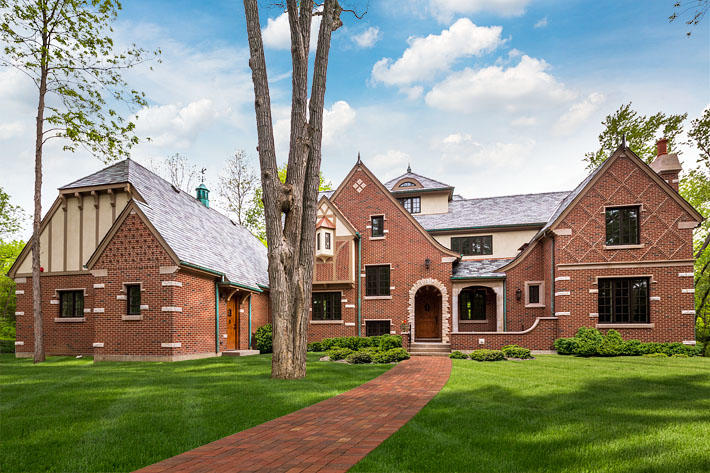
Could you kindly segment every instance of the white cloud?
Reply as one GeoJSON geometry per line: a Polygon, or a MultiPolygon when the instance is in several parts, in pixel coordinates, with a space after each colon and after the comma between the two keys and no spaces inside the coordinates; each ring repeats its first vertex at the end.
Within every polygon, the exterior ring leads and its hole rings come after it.
{"type": "Polygon", "coordinates": [[[543,59],[537,59],[524,55],[518,64],[508,68],[496,65],[478,69],[467,68],[461,71],[453,73],[443,81],[435,85],[425,98],[427,104],[434,108],[465,113],[481,108],[502,108],[511,111],[573,100],[576,94],[568,89],[547,72],[549,66],[543,59]]]}
{"type": "Polygon", "coordinates": [[[546,16],[539,20],[534,24],[534,28],[543,28],[547,26],[548,24],[548,20],[546,16]]]}
{"type": "Polygon", "coordinates": [[[373,47],[381,38],[381,34],[378,27],[370,27],[361,33],[352,36],[351,39],[359,48],[365,49],[373,47]]]}
{"type": "Polygon", "coordinates": [[[25,130],[24,122],[14,121],[15,122],[0,123],[0,139],[4,140],[13,138],[21,136],[25,130]]]}
{"type": "Polygon", "coordinates": [[[332,105],[330,109],[324,109],[323,124],[323,145],[327,145],[337,140],[340,135],[346,132],[355,119],[356,113],[354,109],[345,101],[337,101],[332,105]]]}
{"type": "Polygon", "coordinates": [[[210,126],[214,120],[228,112],[226,107],[217,107],[209,98],[202,98],[183,106],[179,104],[171,104],[144,108],[138,113],[137,126],[138,133],[144,136],[149,136],[153,145],[161,147],[175,147],[184,148],[189,146],[193,138],[202,130],[210,126]]]}
{"type": "Polygon", "coordinates": [[[448,70],[458,59],[475,56],[494,50],[504,42],[501,38],[502,26],[482,27],[476,25],[466,18],[458,19],[449,29],[444,30],[438,35],[430,35],[426,37],[409,38],[409,46],[400,58],[395,61],[389,58],[383,58],[374,65],[372,71],[372,78],[374,82],[379,82],[389,85],[405,86],[414,82],[429,80],[437,73],[448,70]]]}
{"type": "Polygon", "coordinates": [[[599,107],[605,100],[605,95],[596,92],[591,94],[583,101],[573,104],[566,113],[562,115],[554,126],[553,131],[557,134],[568,134],[572,132],[581,124],[589,118],[599,107]]]}
{"type": "MultiPolygon", "coordinates": [[[[267,19],[267,25],[262,31],[262,37],[263,43],[266,48],[281,50],[290,50],[291,46],[291,36],[288,18],[288,14],[285,12],[278,17],[267,19]]],[[[316,47],[321,18],[320,16],[313,16],[311,24],[310,44],[309,47],[311,53],[314,53],[316,47]]]]}
{"type": "Polygon", "coordinates": [[[513,122],[510,123],[514,126],[519,127],[526,127],[533,126],[537,124],[537,119],[536,117],[528,116],[521,116],[511,121],[513,122]]]}
{"type": "Polygon", "coordinates": [[[383,153],[377,154],[370,159],[365,160],[367,165],[377,176],[383,183],[390,178],[403,174],[407,167],[411,162],[411,156],[407,153],[400,150],[390,149],[383,153]]]}
{"type": "Polygon", "coordinates": [[[462,165],[471,166],[502,167],[519,167],[530,153],[535,144],[534,140],[530,139],[520,142],[507,143],[503,142],[495,142],[484,145],[474,140],[470,134],[462,133],[455,133],[449,135],[433,146],[436,150],[440,151],[442,164],[446,166],[458,166],[462,165]]]}
{"type": "Polygon", "coordinates": [[[445,22],[450,21],[455,15],[470,15],[481,12],[487,12],[497,14],[504,17],[519,16],[525,12],[525,8],[531,0],[430,0],[430,9],[434,16],[441,21],[445,22]]]}

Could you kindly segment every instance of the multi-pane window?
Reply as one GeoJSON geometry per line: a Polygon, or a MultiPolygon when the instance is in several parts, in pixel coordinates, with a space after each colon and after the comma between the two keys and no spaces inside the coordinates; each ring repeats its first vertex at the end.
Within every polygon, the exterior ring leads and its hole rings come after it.
{"type": "Polygon", "coordinates": [[[341,292],[314,292],[312,295],[312,320],[341,320],[341,292]]]}
{"type": "Polygon", "coordinates": [[[403,187],[414,187],[415,185],[415,183],[410,181],[404,181],[406,182],[402,182],[399,186],[400,188],[403,187]]]}
{"type": "Polygon", "coordinates": [[[465,256],[480,255],[490,255],[493,253],[492,244],[492,235],[486,235],[482,236],[451,237],[451,249],[456,252],[465,256]]]}
{"type": "Polygon", "coordinates": [[[71,291],[59,291],[60,303],[60,317],[84,317],[84,290],[75,290],[71,291]]]}
{"type": "Polygon", "coordinates": [[[372,216],[371,219],[371,231],[372,237],[380,237],[384,236],[384,216],[372,216]]]}
{"type": "Polygon", "coordinates": [[[605,213],[606,221],[606,245],[631,245],[640,243],[639,206],[632,206],[630,207],[625,207],[607,208],[605,213]]]}
{"type": "Polygon", "coordinates": [[[405,209],[406,210],[411,213],[421,213],[421,199],[418,195],[417,197],[410,197],[402,198],[398,199],[405,209]]]}
{"type": "Polygon", "coordinates": [[[459,320],[486,320],[486,289],[463,289],[459,295],[459,320]]]}
{"type": "Polygon", "coordinates": [[[600,323],[649,323],[649,278],[609,278],[598,280],[598,315],[600,323]]]}
{"type": "Polygon", "coordinates": [[[390,296],[390,265],[378,265],[376,266],[366,266],[366,296],[390,296]]]}
{"type": "Polygon", "coordinates": [[[324,235],[325,239],[324,243],[324,247],[326,250],[330,250],[331,248],[331,233],[329,232],[325,232],[324,235]]]}
{"type": "Polygon", "coordinates": [[[140,310],[141,303],[141,286],[137,284],[130,285],[126,285],[127,301],[127,315],[141,315],[141,308],[140,310]]]}
{"type": "Polygon", "coordinates": [[[383,321],[366,321],[366,336],[377,336],[390,334],[390,326],[391,324],[389,320],[383,321]]]}
{"type": "Polygon", "coordinates": [[[532,284],[528,286],[528,303],[531,304],[539,304],[540,302],[540,285],[536,284],[532,284]]]}
{"type": "Polygon", "coordinates": [[[317,250],[320,250],[321,248],[321,232],[317,232],[316,237],[316,246],[317,250]]]}

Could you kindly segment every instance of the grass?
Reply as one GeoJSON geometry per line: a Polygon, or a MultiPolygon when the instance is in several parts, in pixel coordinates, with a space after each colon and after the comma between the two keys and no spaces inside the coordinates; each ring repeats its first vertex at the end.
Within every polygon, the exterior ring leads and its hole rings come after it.
{"type": "Polygon", "coordinates": [[[350,470],[359,472],[442,471],[491,472],[673,472],[710,471],[710,358],[652,359],[638,357],[596,358],[588,359],[551,355],[524,362],[507,361],[483,363],[454,359],[451,378],[442,391],[406,425],[350,470]]]}
{"type": "Polygon", "coordinates": [[[11,355],[0,355],[0,472],[25,471],[130,471],[259,424],[354,388],[389,369],[388,365],[353,366],[337,363],[319,363],[316,355],[309,355],[308,374],[305,380],[283,381],[270,379],[270,355],[263,355],[239,358],[225,357],[173,363],[94,363],[89,359],[56,357],[36,366],[26,359],[16,359],[11,355]]]}

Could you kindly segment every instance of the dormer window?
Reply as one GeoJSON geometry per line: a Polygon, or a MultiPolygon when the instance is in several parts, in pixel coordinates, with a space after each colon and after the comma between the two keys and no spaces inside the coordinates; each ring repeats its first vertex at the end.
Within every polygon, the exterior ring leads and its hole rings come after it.
{"type": "Polygon", "coordinates": [[[414,214],[421,212],[421,198],[417,196],[418,197],[410,197],[398,199],[399,201],[404,207],[407,211],[414,214]]]}
{"type": "Polygon", "coordinates": [[[333,240],[334,236],[333,234],[334,230],[327,228],[318,228],[316,234],[316,258],[328,259],[334,255],[333,248],[333,240]]]}

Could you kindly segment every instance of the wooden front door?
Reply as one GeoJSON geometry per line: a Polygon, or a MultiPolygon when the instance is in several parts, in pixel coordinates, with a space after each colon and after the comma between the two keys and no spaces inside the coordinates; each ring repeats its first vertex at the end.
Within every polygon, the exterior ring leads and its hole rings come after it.
{"type": "Polygon", "coordinates": [[[238,308],[235,296],[227,302],[227,322],[226,333],[227,331],[226,350],[232,350],[237,349],[238,331],[238,308]]]}
{"type": "Polygon", "coordinates": [[[440,291],[436,288],[432,286],[426,286],[419,289],[415,296],[415,339],[441,339],[441,308],[442,300],[440,291]]]}

